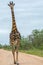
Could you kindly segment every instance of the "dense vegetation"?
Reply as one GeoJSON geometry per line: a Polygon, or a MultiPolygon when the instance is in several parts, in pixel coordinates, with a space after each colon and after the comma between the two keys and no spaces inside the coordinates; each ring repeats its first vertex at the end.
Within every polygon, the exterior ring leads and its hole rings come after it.
{"type": "Polygon", "coordinates": [[[39,31],[40,30],[33,30],[31,35],[30,35],[26,38],[22,37],[21,39],[21,43],[20,48],[23,49],[27,50],[33,48],[33,47],[36,48],[43,50],[43,30],[39,31]]]}
{"type": "MultiPolygon", "coordinates": [[[[20,48],[20,51],[28,53],[37,55],[42,56],[43,56],[43,30],[38,30],[36,29],[32,31],[31,35],[30,35],[26,38],[22,37],[21,39],[20,46],[19,50],[20,48]]],[[[6,49],[11,50],[11,46],[7,45],[2,46],[0,43],[0,48],[2,48],[6,49]]]]}

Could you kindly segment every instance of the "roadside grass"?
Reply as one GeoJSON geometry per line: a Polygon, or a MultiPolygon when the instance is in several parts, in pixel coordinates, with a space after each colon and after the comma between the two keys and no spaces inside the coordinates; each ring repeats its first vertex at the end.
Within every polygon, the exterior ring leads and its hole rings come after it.
{"type": "Polygon", "coordinates": [[[11,51],[11,46],[9,45],[10,46],[5,45],[1,48],[5,50],[11,51]]]}
{"type": "Polygon", "coordinates": [[[29,50],[18,50],[21,52],[29,54],[36,55],[42,57],[43,57],[43,50],[35,49],[31,49],[29,50]]]}
{"type": "MultiPolygon", "coordinates": [[[[42,57],[43,57],[43,48],[42,50],[40,49],[32,48],[28,50],[24,50],[20,49],[19,52],[21,52],[29,54],[36,55],[42,57]]],[[[1,48],[5,50],[11,51],[11,46],[4,45],[6,46],[1,47],[3,46],[0,46],[0,50],[1,48]]]]}

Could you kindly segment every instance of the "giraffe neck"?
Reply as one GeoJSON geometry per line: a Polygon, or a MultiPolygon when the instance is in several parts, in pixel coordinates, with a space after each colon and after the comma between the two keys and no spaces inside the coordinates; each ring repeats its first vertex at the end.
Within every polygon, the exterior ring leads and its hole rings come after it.
{"type": "Polygon", "coordinates": [[[13,8],[11,11],[12,15],[12,31],[16,32],[17,30],[15,19],[14,12],[13,8]]]}

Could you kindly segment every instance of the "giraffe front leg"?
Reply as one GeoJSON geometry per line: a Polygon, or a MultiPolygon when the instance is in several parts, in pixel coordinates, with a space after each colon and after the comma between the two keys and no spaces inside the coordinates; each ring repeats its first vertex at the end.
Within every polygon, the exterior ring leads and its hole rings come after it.
{"type": "Polygon", "coordinates": [[[19,65],[18,60],[18,48],[16,51],[16,64],[19,65]]]}
{"type": "Polygon", "coordinates": [[[14,61],[14,64],[16,64],[15,57],[15,50],[12,50],[13,57],[14,61]]]}

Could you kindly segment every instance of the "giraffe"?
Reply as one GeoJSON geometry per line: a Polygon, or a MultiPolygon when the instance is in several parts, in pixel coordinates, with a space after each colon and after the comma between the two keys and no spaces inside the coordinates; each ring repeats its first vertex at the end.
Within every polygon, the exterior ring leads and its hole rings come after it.
{"type": "Polygon", "coordinates": [[[9,2],[8,6],[10,7],[12,16],[12,27],[10,35],[10,44],[12,48],[12,52],[14,61],[14,65],[15,64],[19,65],[18,60],[18,48],[19,50],[21,36],[17,28],[15,19],[14,12],[14,7],[15,3],[11,2],[9,2]]]}

